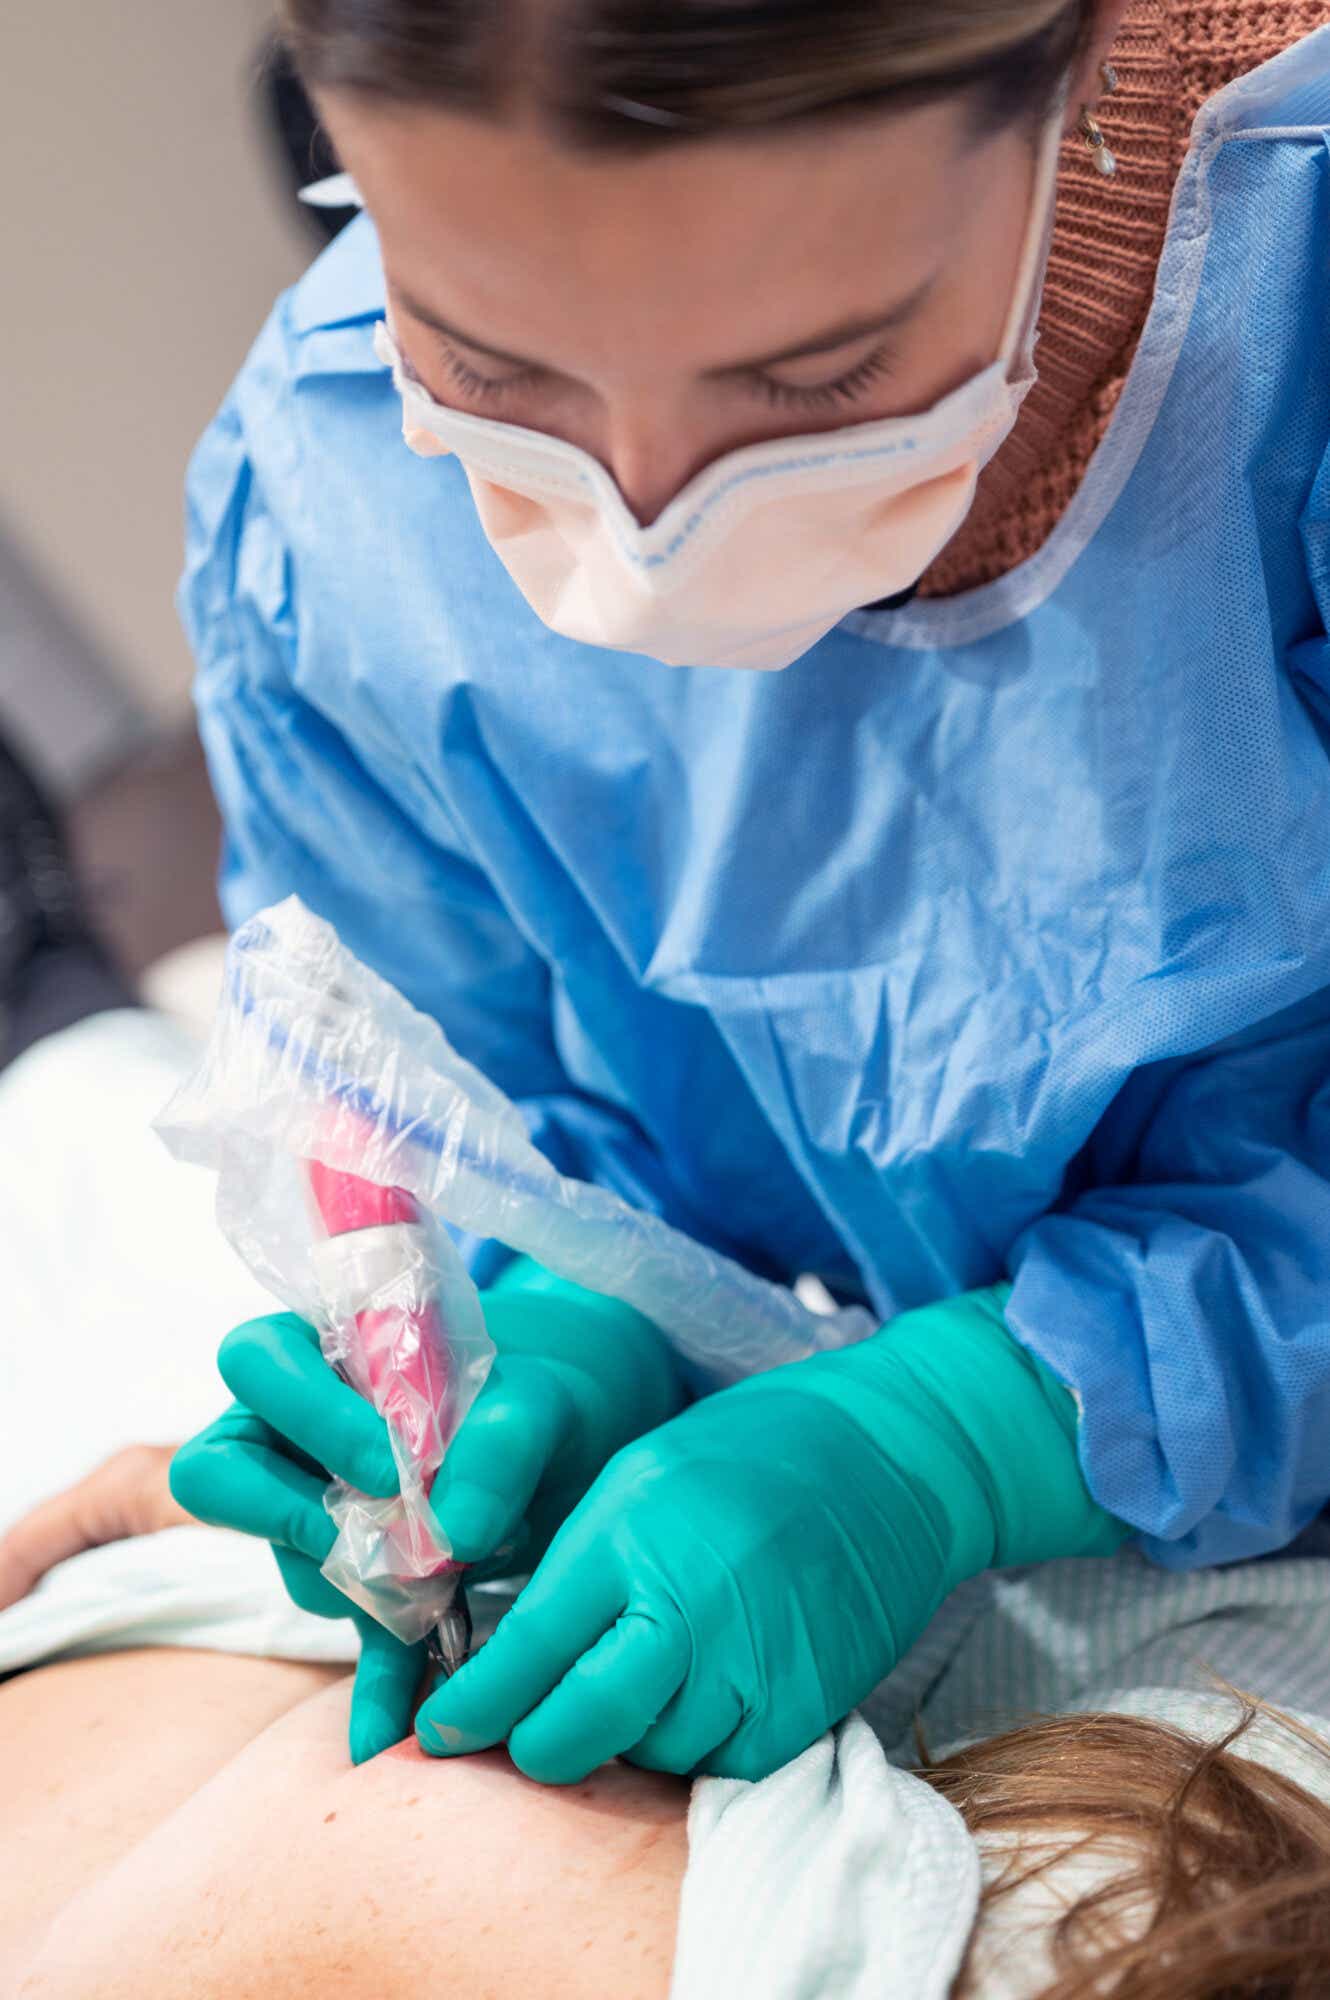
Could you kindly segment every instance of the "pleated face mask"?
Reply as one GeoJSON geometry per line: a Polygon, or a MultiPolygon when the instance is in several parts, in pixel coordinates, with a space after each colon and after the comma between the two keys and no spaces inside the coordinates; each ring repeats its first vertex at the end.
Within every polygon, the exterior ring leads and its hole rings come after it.
{"type": "Polygon", "coordinates": [[[979,473],[1010,434],[1035,375],[1032,354],[1051,231],[1062,109],[1060,100],[1042,141],[1017,281],[997,359],[923,414],[879,419],[814,435],[772,439],[724,454],[688,483],[649,527],[639,525],[610,473],[583,449],[545,434],[441,406],[409,369],[386,323],[375,329],[376,353],[391,367],[402,402],[404,441],[420,456],[456,455],[465,470],[485,533],[516,585],[545,624],[564,636],[599,647],[641,653],[668,664],[779,669],[796,660],[851,611],[909,588],[956,532],[972,505],[979,473]]]}

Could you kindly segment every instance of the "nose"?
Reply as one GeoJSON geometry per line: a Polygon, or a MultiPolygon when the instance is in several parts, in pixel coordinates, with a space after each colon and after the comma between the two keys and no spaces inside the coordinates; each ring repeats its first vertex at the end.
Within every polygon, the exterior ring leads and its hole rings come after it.
{"type": "Polygon", "coordinates": [[[695,473],[717,453],[701,438],[691,433],[686,419],[678,412],[665,413],[637,408],[611,413],[603,460],[614,478],[626,504],[641,527],[650,526],[695,473]]]}

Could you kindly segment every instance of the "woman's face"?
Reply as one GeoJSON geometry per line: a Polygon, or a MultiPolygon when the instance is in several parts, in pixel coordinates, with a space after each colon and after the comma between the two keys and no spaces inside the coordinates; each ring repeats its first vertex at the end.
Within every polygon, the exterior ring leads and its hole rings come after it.
{"type": "Polygon", "coordinates": [[[926,408],[997,355],[1032,199],[1034,160],[1028,129],[975,138],[968,105],[951,101],[849,124],[618,156],[572,151],[532,125],[506,124],[325,94],[319,107],[378,227],[395,329],[409,363],[440,403],[562,437],[588,451],[610,471],[640,522],[650,523],[691,476],[732,447],[926,408]]]}

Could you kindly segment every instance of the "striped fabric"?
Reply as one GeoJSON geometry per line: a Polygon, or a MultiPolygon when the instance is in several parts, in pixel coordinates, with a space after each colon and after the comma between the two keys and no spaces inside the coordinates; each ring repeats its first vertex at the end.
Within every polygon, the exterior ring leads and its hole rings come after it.
{"type": "MultiPolygon", "coordinates": [[[[1223,1684],[1263,1697],[1330,1739],[1330,1532],[1318,1523],[1287,1556],[1205,1572],[1166,1573],[1131,1551],[1107,1561],[1070,1561],[973,1581],[955,1594],[901,1666],[876,1692],[856,1719],[761,1785],[703,1779],[694,1788],[673,2000],[916,2000],[947,1993],[966,1946],[977,1903],[977,1851],[957,1819],[929,1813],[923,1801],[942,1802],[908,1770],[917,1763],[916,1723],[935,1757],[1040,1714],[1104,1710],[1156,1717],[1211,1741],[1231,1726],[1237,1711],[1223,1684]]],[[[1024,2000],[1048,1975],[1044,1921],[1060,1908],[1057,1898],[1031,1896],[1019,1914],[1028,1935],[984,1963],[983,2000],[1024,2000]]],[[[1330,1799],[1330,1765],[1271,1726],[1257,1725],[1242,1749],[1330,1799]]]]}
{"type": "Polygon", "coordinates": [[[871,1699],[865,1711],[893,1763],[915,1764],[914,1729],[916,1714],[934,1754],[1014,1725],[1030,1715],[1118,1707],[1117,1696],[1148,1688],[1182,1695],[1213,1688],[1216,1678],[1297,1712],[1330,1717],[1330,1531],[1320,1522],[1281,1558],[1183,1574],[1165,1572],[1130,1550],[1108,1562],[1066,1561],[1023,1572],[981,1577],[955,1593],[914,1650],[871,1699]]]}

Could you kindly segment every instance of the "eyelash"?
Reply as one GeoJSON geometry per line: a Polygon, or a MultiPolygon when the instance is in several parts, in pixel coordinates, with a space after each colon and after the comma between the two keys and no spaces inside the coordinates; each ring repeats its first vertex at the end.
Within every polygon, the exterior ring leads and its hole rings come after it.
{"type": "Polygon", "coordinates": [[[833,382],[806,387],[782,383],[758,372],[748,378],[773,406],[822,409],[853,401],[876,381],[890,377],[893,371],[891,349],[882,345],[833,382]]]}
{"type": "Polygon", "coordinates": [[[474,369],[454,350],[446,345],[441,345],[442,358],[455,385],[467,395],[495,400],[516,387],[524,385],[536,378],[538,371],[533,369],[523,370],[506,378],[490,378],[474,369]]]}
{"type": "MultiPolygon", "coordinates": [[[[892,375],[892,351],[883,345],[833,382],[805,387],[783,383],[758,371],[744,378],[771,405],[784,408],[823,409],[856,400],[874,382],[892,375]]],[[[469,365],[456,351],[445,345],[441,347],[442,358],[455,385],[467,396],[496,400],[519,387],[527,386],[539,379],[541,371],[530,368],[504,378],[487,377],[469,365]]]]}

